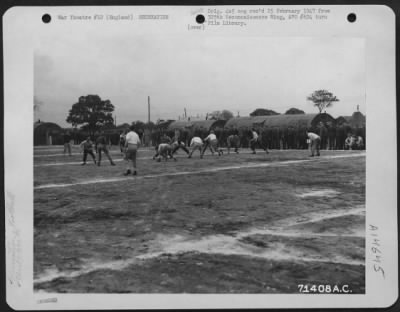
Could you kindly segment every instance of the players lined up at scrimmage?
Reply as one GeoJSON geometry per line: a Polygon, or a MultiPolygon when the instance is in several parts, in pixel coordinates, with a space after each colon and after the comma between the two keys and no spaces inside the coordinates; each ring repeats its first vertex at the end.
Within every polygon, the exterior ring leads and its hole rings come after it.
{"type": "MultiPolygon", "coordinates": [[[[192,158],[193,153],[198,150],[200,154],[200,158],[203,158],[205,151],[209,148],[213,156],[216,152],[220,157],[223,153],[218,144],[218,140],[213,130],[211,130],[206,138],[202,139],[200,136],[196,135],[192,138],[189,146],[190,150],[186,147],[184,142],[180,140],[180,136],[179,131],[176,131],[173,139],[164,134],[161,139],[160,143],[156,148],[156,154],[152,157],[158,161],[172,159],[177,160],[173,155],[180,148],[188,154],[188,158],[192,158]]],[[[137,155],[137,151],[141,143],[140,137],[135,131],[135,127],[132,125],[127,132],[122,134],[120,140],[120,148],[126,162],[126,171],[123,175],[137,175],[137,168],[136,163],[137,155]]],[[[90,136],[80,144],[83,154],[83,161],[82,165],[86,164],[88,154],[92,157],[94,164],[101,165],[102,152],[104,153],[113,167],[115,164],[110,156],[103,130],[94,142],[91,140],[90,136]],[[97,155],[97,159],[93,152],[94,145],[97,155]]],[[[311,157],[315,156],[320,156],[320,149],[321,139],[319,135],[307,129],[306,134],[308,138],[307,140],[311,153],[311,157]]],[[[254,127],[252,130],[252,138],[250,141],[250,146],[253,155],[257,146],[261,147],[267,153],[269,153],[267,147],[263,145],[261,138],[254,127]]],[[[238,133],[234,133],[227,138],[228,155],[232,147],[237,154],[240,146],[240,139],[238,133]]]]}

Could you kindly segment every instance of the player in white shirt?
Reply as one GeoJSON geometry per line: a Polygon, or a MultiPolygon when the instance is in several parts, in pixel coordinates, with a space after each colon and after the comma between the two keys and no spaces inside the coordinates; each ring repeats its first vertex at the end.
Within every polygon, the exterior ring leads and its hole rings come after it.
{"type": "Polygon", "coordinates": [[[123,174],[126,175],[126,176],[130,174],[136,175],[137,174],[136,167],[136,162],[137,150],[139,146],[141,143],[139,136],[135,131],[134,132],[135,128],[133,125],[130,127],[130,131],[126,134],[125,143],[125,151],[127,163],[127,169],[126,173],[123,174]]]}
{"type": "Polygon", "coordinates": [[[190,146],[191,150],[188,156],[188,158],[191,158],[194,151],[199,150],[200,152],[200,158],[202,158],[202,156],[201,151],[203,146],[203,142],[201,138],[197,136],[196,136],[194,137],[193,137],[190,143],[190,146]]]}
{"type": "Polygon", "coordinates": [[[218,149],[218,140],[213,130],[211,130],[209,135],[204,139],[204,146],[202,150],[201,157],[202,158],[207,147],[209,147],[210,150],[213,155],[214,155],[215,151],[217,151],[219,156],[221,155],[221,151],[222,150],[218,149]]]}
{"type": "Polygon", "coordinates": [[[267,155],[269,152],[267,146],[268,145],[263,144],[262,140],[255,128],[252,128],[251,132],[252,136],[251,140],[250,141],[250,147],[252,151],[252,154],[256,154],[256,153],[255,149],[257,145],[266,151],[267,155]]]}
{"type": "Polygon", "coordinates": [[[314,157],[315,152],[316,154],[316,156],[320,156],[320,143],[321,141],[320,136],[314,133],[307,130],[306,133],[308,137],[308,139],[310,143],[311,154],[310,157],[314,157]]]}
{"type": "Polygon", "coordinates": [[[251,131],[252,137],[250,141],[250,147],[251,149],[253,154],[256,154],[255,147],[256,149],[256,145],[258,142],[258,134],[257,132],[253,127],[251,131]]]}

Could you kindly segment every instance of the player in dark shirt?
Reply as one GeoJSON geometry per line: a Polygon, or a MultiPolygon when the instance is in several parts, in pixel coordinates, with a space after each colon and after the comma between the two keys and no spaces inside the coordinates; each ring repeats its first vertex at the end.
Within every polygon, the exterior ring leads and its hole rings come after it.
{"type": "Polygon", "coordinates": [[[189,155],[189,151],[186,147],[184,142],[181,139],[181,135],[179,130],[175,130],[173,142],[171,145],[172,147],[172,155],[179,149],[180,149],[184,150],[187,154],[188,155],[189,155]]]}
{"type": "Polygon", "coordinates": [[[100,166],[101,164],[102,151],[106,155],[109,160],[111,165],[114,166],[115,164],[112,159],[110,155],[108,150],[106,137],[105,137],[104,133],[101,133],[100,136],[97,137],[95,144],[96,144],[95,149],[96,147],[96,152],[98,155],[97,165],[100,166]]]}
{"type": "Polygon", "coordinates": [[[64,144],[64,157],[66,153],[68,151],[69,156],[71,156],[71,137],[68,131],[64,134],[63,138],[64,144]]]}
{"type": "Polygon", "coordinates": [[[81,142],[80,146],[83,151],[83,161],[82,165],[86,165],[86,161],[87,157],[88,154],[92,156],[94,162],[96,165],[96,159],[94,154],[93,153],[93,143],[90,138],[90,135],[85,141],[81,142]]]}

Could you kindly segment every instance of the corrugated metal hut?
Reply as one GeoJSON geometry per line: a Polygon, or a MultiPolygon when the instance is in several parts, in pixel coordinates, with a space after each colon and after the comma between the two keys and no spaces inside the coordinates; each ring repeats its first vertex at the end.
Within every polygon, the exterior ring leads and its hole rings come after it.
{"type": "Polygon", "coordinates": [[[190,132],[196,132],[207,133],[211,130],[218,130],[222,131],[223,130],[226,123],[226,120],[214,120],[208,119],[210,120],[206,120],[184,121],[176,121],[172,123],[168,126],[168,130],[171,131],[178,130],[182,131],[186,130],[190,132]]]}
{"type": "Polygon", "coordinates": [[[310,128],[315,127],[321,122],[325,123],[330,122],[334,123],[335,119],[328,114],[299,114],[295,115],[292,114],[288,115],[271,115],[265,116],[245,117],[241,117],[233,118],[228,121],[225,126],[226,129],[251,129],[252,127],[259,128],[264,128],[266,127],[271,128],[278,127],[276,128],[302,127],[300,128],[306,127],[310,128]]]}
{"type": "Polygon", "coordinates": [[[34,145],[59,145],[63,144],[63,139],[62,137],[63,133],[63,129],[58,125],[54,123],[48,122],[36,122],[34,125],[34,145]]]}
{"type": "Polygon", "coordinates": [[[366,117],[361,112],[357,111],[352,114],[352,116],[340,116],[336,119],[336,123],[339,125],[344,124],[348,125],[352,128],[360,128],[365,127],[366,123],[366,117]]]}
{"type": "Polygon", "coordinates": [[[311,129],[317,132],[321,121],[324,125],[328,123],[333,124],[335,123],[335,119],[328,114],[291,114],[289,115],[272,115],[264,116],[244,117],[232,118],[226,123],[225,128],[228,132],[233,129],[238,130],[241,137],[243,146],[247,145],[246,141],[251,137],[250,128],[255,128],[261,133],[264,144],[273,149],[286,148],[307,148],[305,129],[311,129]]]}
{"type": "Polygon", "coordinates": [[[193,123],[192,121],[182,120],[177,120],[179,121],[174,121],[167,126],[166,129],[168,131],[173,131],[177,129],[178,130],[191,129],[193,125],[193,123]]]}
{"type": "Polygon", "coordinates": [[[353,113],[351,119],[351,123],[350,125],[354,128],[361,128],[365,127],[366,123],[366,117],[360,112],[358,111],[353,113]]]}

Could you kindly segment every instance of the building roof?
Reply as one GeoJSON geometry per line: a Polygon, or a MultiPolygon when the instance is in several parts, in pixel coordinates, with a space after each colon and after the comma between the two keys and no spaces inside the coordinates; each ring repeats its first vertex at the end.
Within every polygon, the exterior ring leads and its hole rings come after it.
{"type": "Polygon", "coordinates": [[[234,128],[238,129],[243,128],[250,128],[259,126],[262,127],[303,127],[309,127],[315,125],[316,122],[320,120],[334,120],[334,118],[327,114],[291,114],[289,115],[271,115],[265,116],[245,117],[241,117],[233,118],[228,121],[225,126],[227,128],[234,128]]]}
{"type": "Polygon", "coordinates": [[[172,123],[168,126],[168,130],[182,129],[203,130],[208,131],[216,127],[223,127],[227,121],[223,120],[217,120],[209,119],[207,120],[185,121],[179,120],[172,123]]]}
{"type": "Polygon", "coordinates": [[[45,129],[57,130],[61,131],[62,129],[59,125],[54,123],[48,122],[35,122],[34,125],[34,130],[45,129]]]}

